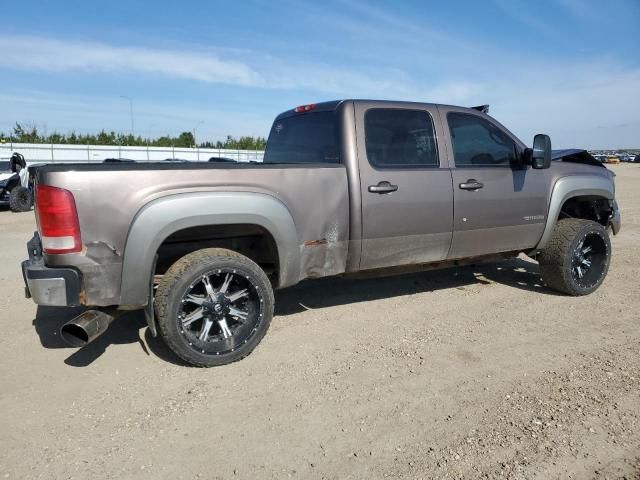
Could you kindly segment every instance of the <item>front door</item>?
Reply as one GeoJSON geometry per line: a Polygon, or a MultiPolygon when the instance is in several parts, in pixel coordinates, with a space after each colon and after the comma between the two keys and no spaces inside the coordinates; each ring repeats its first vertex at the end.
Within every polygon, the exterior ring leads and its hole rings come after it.
{"type": "Polygon", "coordinates": [[[365,269],[430,262],[445,259],[451,243],[453,208],[451,173],[448,168],[444,147],[438,145],[437,138],[442,134],[436,107],[418,105],[407,108],[383,102],[356,103],[355,110],[357,125],[365,126],[357,130],[358,157],[362,202],[362,250],[360,268],[365,269]]]}
{"type": "Polygon", "coordinates": [[[452,172],[454,196],[454,232],[449,258],[460,258],[493,253],[527,249],[535,246],[543,233],[547,210],[547,187],[546,170],[535,170],[529,167],[515,167],[514,163],[522,148],[512,137],[497,124],[482,116],[458,111],[440,112],[449,127],[453,168],[452,172]]]}

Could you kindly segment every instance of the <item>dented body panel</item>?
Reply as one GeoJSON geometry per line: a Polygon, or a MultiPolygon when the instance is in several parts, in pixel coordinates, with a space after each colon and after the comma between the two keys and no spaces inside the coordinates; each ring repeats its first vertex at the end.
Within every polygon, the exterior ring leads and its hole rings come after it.
{"type": "MultiPolygon", "coordinates": [[[[279,287],[287,286],[305,278],[343,273],[347,264],[349,229],[349,206],[345,166],[312,165],[268,166],[238,165],[226,166],[193,164],[170,169],[165,165],[143,165],[136,169],[129,166],[116,165],[82,166],[61,168],[57,166],[45,167],[38,172],[38,182],[67,189],[74,194],[82,233],[83,251],[77,254],[45,255],[46,264],[53,266],[74,266],[83,273],[87,305],[112,305],[143,306],[147,303],[136,294],[134,302],[120,287],[140,284],[138,276],[148,278],[151,267],[150,263],[143,268],[144,276],[138,267],[125,271],[123,265],[127,258],[128,240],[145,209],[163,200],[165,205],[189,195],[204,199],[204,207],[187,206],[181,211],[184,217],[203,216],[202,225],[214,225],[218,223],[248,223],[247,215],[263,210],[265,204],[275,201],[286,211],[295,227],[293,244],[280,254],[280,263],[300,265],[293,271],[288,270],[281,277],[279,287]],[[206,201],[214,206],[221,195],[232,193],[239,199],[250,200],[241,205],[245,210],[232,215],[220,211],[217,219],[207,214],[206,201]],[[309,241],[323,241],[318,244],[304,244],[309,241]],[[294,262],[284,260],[290,257],[297,258],[294,262]]],[[[147,231],[148,247],[159,244],[174,231],[158,227],[158,232],[147,231]]],[[[282,234],[277,231],[270,231],[275,239],[282,234]]],[[[162,209],[156,209],[156,216],[162,218],[162,209]]]]}

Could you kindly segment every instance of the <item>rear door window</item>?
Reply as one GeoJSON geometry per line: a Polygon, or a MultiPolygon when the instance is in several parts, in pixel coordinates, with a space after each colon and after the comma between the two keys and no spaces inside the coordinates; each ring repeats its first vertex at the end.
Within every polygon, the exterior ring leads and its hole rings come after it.
{"type": "Polygon", "coordinates": [[[422,110],[394,109],[389,108],[374,108],[367,111],[365,115],[365,137],[367,156],[370,164],[375,168],[402,168],[435,167],[439,166],[433,122],[429,113],[422,110]]]}
{"type": "Polygon", "coordinates": [[[336,164],[340,163],[336,123],[336,114],[332,111],[306,113],[276,120],[273,125],[268,140],[264,157],[264,163],[327,163],[336,164]]]}

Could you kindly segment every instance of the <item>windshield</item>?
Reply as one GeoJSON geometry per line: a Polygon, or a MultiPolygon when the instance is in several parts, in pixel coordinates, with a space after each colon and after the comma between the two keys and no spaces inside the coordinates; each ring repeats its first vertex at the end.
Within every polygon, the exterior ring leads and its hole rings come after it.
{"type": "Polygon", "coordinates": [[[335,116],[333,111],[324,111],[292,116],[275,121],[272,127],[267,144],[264,157],[264,163],[329,163],[336,164],[340,162],[337,137],[335,116]]]}

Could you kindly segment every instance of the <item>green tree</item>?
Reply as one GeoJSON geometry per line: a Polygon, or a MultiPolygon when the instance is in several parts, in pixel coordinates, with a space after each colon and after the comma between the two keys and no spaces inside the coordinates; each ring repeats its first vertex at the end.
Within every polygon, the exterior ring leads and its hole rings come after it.
{"type": "MultiPolygon", "coordinates": [[[[144,138],[140,136],[134,136],[128,133],[101,130],[97,133],[78,133],[74,131],[64,134],[55,131],[47,135],[40,134],[35,125],[31,126],[16,123],[12,133],[7,135],[0,132],[0,139],[18,143],[39,143],[99,145],[142,146],[173,147],[190,148],[195,146],[195,139],[192,132],[183,132],[176,137],[165,135],[155,138],[144,138]]],[[[262,137],[242,136],[237,139],[228,134],[224,141],[209,141],[201,142],[199,148],[241,149],[246,150],[264,150],[266,143],[266,139],[262,137]]]]}
{"type": "Polygon", "coordinates": [[[40,143],[40,138],[36,126],[32,126],[24,127],[19,123],[16,122],[14,129],[13,137],[13,141],[17,142],[26,143],[40,143]]]}
{"type": "Polygon", "coordinates": [[[193,147],[195,144],[195,140],[193,135],[192,132],[182,132],[178,137],[176,140],[175,145],[176,147],[180,147],[184,148],[193,147]]]}

